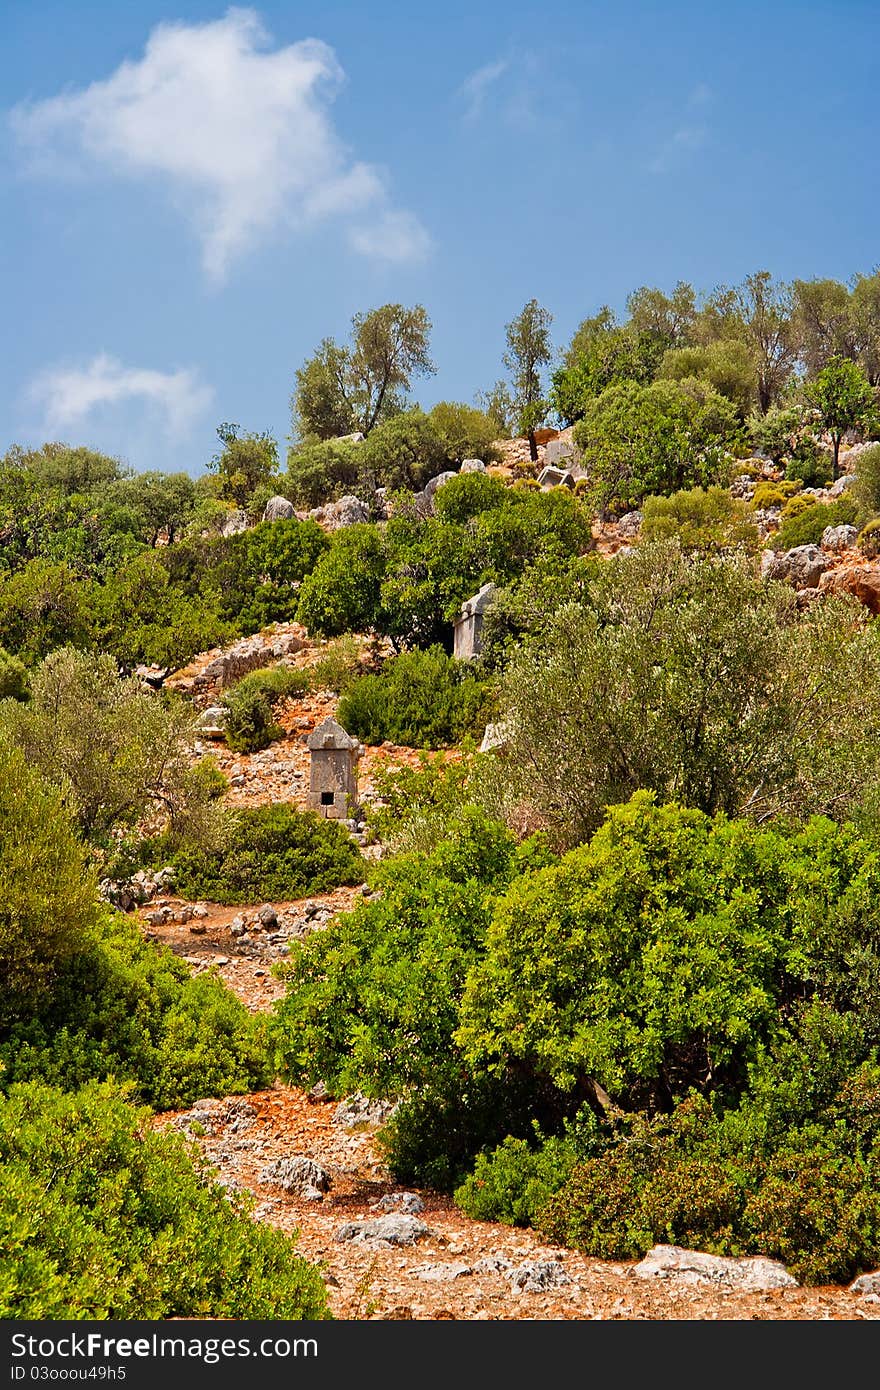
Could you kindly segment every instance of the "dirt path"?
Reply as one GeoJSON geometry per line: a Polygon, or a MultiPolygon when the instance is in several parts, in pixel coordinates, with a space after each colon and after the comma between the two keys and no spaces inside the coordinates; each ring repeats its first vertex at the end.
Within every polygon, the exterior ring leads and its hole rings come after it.
{"type": "MultiPolygon", "coordinates": [[[[401,1208],[404,1189],[392,1185],[377,1145],[375,1123],[345,1123],[335,1102],[315,1098],[295,1089],[280,1085],[252,1096],[200,1101],[190,1112],[157,1117],[157,1125],[176,1127],[195,1140],[226,1186],[254,1194],[257,1217],[288,1232],[299,1230],[299,1250],[323,1269],[333,1313],[341,1318],[582,1319],[877,1319],[880,1304],[838,1288],[790,1289],[763,1294],[732,1292],[673,1281],[645,1281],[635,1276],[633,1263],[601,1262],[542,1242],[535,1233],[467,1219],[447,1197],[421,1190],[401,1208]],[[428,1229],[413,1244],[400,1246],[377,1240],[337,1240],[337,1234],[347,1223],[372,1221],[422,1203],[413,1219],[428,1229]],[[330,1191],[312,1200],[284,1190],[272,1165],[295,1158],[309,1158],[330,1176],[330,1191]],[[515,1285],[529,1279],[522,1266],[535,1262],[549,1266],[521,1293],[515,1285]]],[[[147,934],[166,943],[197,970],[214,969],[252,1010],[266,1010],[284,990],[270,969],[285,954],[273,940],[290,924],[294,935],[319,925],[330,914],[351,905],[361,889],[341,889],[325,897],[274,905],[281,931],[253,931],[256,910],[208,906],[205,918],[146,927],[147,934]],[[232,923],[245,918],[247,941],[233,934],[232,923]]],[[[183,905],[168,899],[172,911],[183,905]]]]}

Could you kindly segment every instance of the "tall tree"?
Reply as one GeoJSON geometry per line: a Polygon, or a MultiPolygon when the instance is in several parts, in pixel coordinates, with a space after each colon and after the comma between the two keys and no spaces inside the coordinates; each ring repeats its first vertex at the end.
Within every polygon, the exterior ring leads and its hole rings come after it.
{"type": "Polygon", "coordinates": [[[798,346],[794,323],[793,293],[790,287],[782,283],[774,284],[769,271],[760,271],[746,277],[740,286],[732,288],[722,286],[711,296],[701,314],[699,327],[704,338],[711,341],[721,338],[740,338],[748,347],[754,364],[756,393],[760,410],[764,414],[782,393],[790,378],[796,362],[798,346]]]}
{"type": "Polygon", "coordinates": [[[535,430],[546,413],[546,404],[543,393],[542,369],[550,362],[552,354],[550,331],[553,315],[533,298],[524,307],[520,314],[506,326],[507,351],[503,355],[503,362],[511,374],[514,402],[517,413],[519,429],[528,436],[531,458],[533,462],[538,458],[535,430]]]}
{"type": "Polygon", "coordinates": [[[316,353],[296,372],[296,385],[292,399],[294,436],[303,439],[313,436],[324,439],[358,431],[368,434],[378,423],[403,410],[414,376],[433,374],[436,369],[429,355],[430,321],[422,305],[407,308],[399,304],[387,304],[353,317],[350,344],[341,346],[331,338],[324,339],[316,353]]]}
{"type": "Polygon", "coordinates": [[[846,285],[833,279],[815,279],[810,281],[797,280],[793,282],[794,306],[794,323],[800,357],[809,376],[815,376],[836,355],[855,359],[857,348],[856,330],[850,293],[846,285]]]}
{"type": "Polygon", "coordinates": [[[866,425],[876,410],[877,404],[876,394],[862,369],[849,359],[835,356],[805,388],[808,400],[819,412],[821,424],[831,437],[833,445],[833,479],[837,479],[840,444],[845,432],[866,425]]]}
{"type": "Polygon", "coordinates": [[[880,269],[869,275],[858,275],[853,282],[852,295],[852,313],[857,350],[857,358],[872,385],[880,385],[880,269]]]}
{"type": "Polygon", "coordinates": [[[676,285],[671,296],[656,288],[642,286],[629,295],[627,302],[630,326],[637,332],[656,339],[663,349],[688,346],[694,339],[694,333],[697,316],[694,286],[680,280],[676,285]]]}

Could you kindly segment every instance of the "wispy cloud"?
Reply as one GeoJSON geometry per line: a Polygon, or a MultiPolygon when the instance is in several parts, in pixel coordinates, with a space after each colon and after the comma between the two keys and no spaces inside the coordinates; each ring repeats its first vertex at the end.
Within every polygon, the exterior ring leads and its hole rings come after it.
{"type": "Polygon", "coordinates": [[[483,111],[487,95],[491,88],[507,71],[510,65],[507,59],[500,58],[482,66],[469,75],[459,87],[456,94],[463,105],[463,119],[468,122],[476,121],[483,111]]]}
{"type": "Polygon", "coordinates": [[[231,8],[223,18],[202,24],[162,23],[150,33],[142,59],[123,62],[112,75],[83,89],[12,109],[12,128],[36,172],[57,174],[72,169],[162,181],[170,190],[201,241],[204,270],[214,282],[223,282],[233,262],[279,228],[302,228],[330,219],[358,219],[358,231],[349,238],[358,250],[392,260],[395,245],[406,260],[417,243],[425,254],[430,239],[413,213],[394,209],[385,176],[377,166],[354,159],[334,127],[328,110],[345,77],[332,48],[310,38],[274,50],[255,10],[231,8]],[[407,218],[414,234],[382,243],[379,228],[407,218]]]}
{"type": "Polygon", "coordinates": [[[78,429],[120,406],[129,407],[133,401],[142,405],[169,437],[178,439],[186,436],[196,422],[213,403],[214,390],[202,381],[197,371],[189,368],[168,372],[124,365],[114,357],[101,353],[83,366],[59,366],[45,369],[31,381],[26,391],[27,401],[42,414],[41,433],[44,438],[59,438],[69,430],[78,429]]]}
{"type": "Polygon", "coordinates": [[[704,147],[708,141],[709,135],[708,128],[702,124],[681,125],[662,145],[648,165],[650,173],[659,175],[671,172],[683,162],[687,155],[704,147]]]}

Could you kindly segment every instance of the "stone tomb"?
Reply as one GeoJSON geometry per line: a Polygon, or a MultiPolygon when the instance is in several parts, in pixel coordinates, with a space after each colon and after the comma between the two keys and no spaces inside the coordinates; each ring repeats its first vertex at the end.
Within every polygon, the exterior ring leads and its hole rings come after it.
{"type": "Polygon", "coordinates": [[[358,801],[358,763],[361,747],[332,717],[328,717],[307,737],[307,745],[310,751],[310,776],[307,807],[328,818],[347,819],[351,817],[358,801]]]}
{"type": "Polygon", "coordinates": [[[488,583],[462,605],[461,616],[454,625],[454,657],[461,660],[474,660],[482,651],[482,641],[481,636],[485,612],[493,601],[496,591],[495,584],[488,583]]]}

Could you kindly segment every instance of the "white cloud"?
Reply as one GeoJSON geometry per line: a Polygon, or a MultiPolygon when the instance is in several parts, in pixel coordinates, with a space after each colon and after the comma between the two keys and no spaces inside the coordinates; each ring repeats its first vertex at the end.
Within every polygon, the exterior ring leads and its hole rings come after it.
{"type": "Polygon", "coordinates": [[[372,215],[378,227],[389,217],[405,217],[417,226],[415,215],[393,211],[382,173],[373,166],[355,161],[332,125],[328,109],[345,77],[332,49],[319,40],[307,39],[270,51],[269,38],[254,10],[233,8],[221,19],[202,24],[162,23],[150,33],[142,59],[123,62],[110,77],[81,90],[16,107],[11,114],[12,128],[38,171],[99,170],[134,178],[155,178],[168,184],[201,240],[204,269],[215,282],[224,280],[233,261],[279,227],[305,227],[327,218],[372,215]]]}
{"type": "Polygon", "coordinates": [[[482,66],[467,77],[458,89],[457,95],[464,101],[463,118],[467,121],[476,120],[482,112],[488,91],[508,69],[510,63],[505,59],[498,59],[482,66]]]}
{"type": "Polygon", "coordinates": [[[395,262],[418,261],[424,259],[430,248],[430,239],[418,219],[408,212],[388,210],[377,220],[352,229],[348,238],[356,250],[375,259],[395,262]]]}
{"type": "Polygon", "coordinates": [[[153,414],[170,438],[181,438],[189,432],[195,422],[213,403],[214,390],[201,381],[195,369],[182,369],[172,372],[126,366],[111,356],[101,353],[83,367],[58,367],[46,369],[31,382],[26,393],[31,404],[42,411],[41,432],[44,438],[57,438],[117,406],[138,402],[153,414]]]}
{"type": "Polygon", "coordinates": [[[666,140],[648,166],[651,173],[664,174],[670,172],[682,162],[686,155],[703,147],[708,142],[708,129],[703,125],[686,125],[679,128],[666,140]]]}

